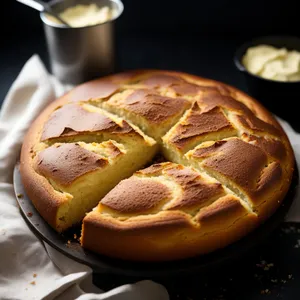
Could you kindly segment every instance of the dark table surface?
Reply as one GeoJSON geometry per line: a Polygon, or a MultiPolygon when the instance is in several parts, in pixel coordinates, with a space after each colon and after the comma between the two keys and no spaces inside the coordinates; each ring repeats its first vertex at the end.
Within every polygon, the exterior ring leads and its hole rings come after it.
{"type": "MultiPolygon", "coordinates": [[[[168,289],[171,299],[181,299],[192,300],[205,299],[239,299],[300,299],[300,224],[285,223],[262,245],[242,260],[208,274],[195,274],[190,278],[170,279],[160,280],[168,289]]],[[[120,70],[140,68],[153,68],[179,70],[219,80],[228,83],[246,91],[243,79],[235,68],[232,60],[236,47],[245,40],[237,38],[186,36],[169,37],[165,36],[144,36],[132,35],[119,38],[120,70]]],[[[0,66],[1,70],[0,85],[0,102],[2,102],[10,86],[18,74],[23,65],[34,53],[38,53],[48,68],[48,60],[43,35],[39,33],[25,38],[20,37],[15,45],[13,39],[1,46],[0,66]]],[[[133,282],[137,278],[127,278],[110,275],[98,275],[94,275],[94,282],[105,290],[127,282],[133,282]]],[[[295,128],[299,128],[298,120],[290,120],[295,128]]]]}

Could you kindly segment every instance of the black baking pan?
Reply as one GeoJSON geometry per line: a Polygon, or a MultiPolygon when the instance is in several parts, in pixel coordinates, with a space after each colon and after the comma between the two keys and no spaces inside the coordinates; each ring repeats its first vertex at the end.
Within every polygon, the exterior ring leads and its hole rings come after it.
{"type": "Polygon", "coordinates": [[[49,226],[39,214],[28,197],[23,187],[19,170],[19,164],[16,164],[14,171],[14,187],[17,200],[23,217],[30,228],[39,238],[63,254],[79,262],[87,265],[91,267],[95,273],[100,273],[130,276],[142,278],[168,278],[171,276],[176,276],[189,275],[197,273],[205,274],[225,264],[243,256],[256,246],[263,242],[269,234],[275,230],[284,219],[292,203],[295,199],[297,189],[299,181],[298,169],[295,169],[290,189],[281,205],[275,213],[267,221],[254,231],[238,241],[225,248],[206,255],[187,259],[168,262],[161,262],[153,263],[125,261],[118,259],[114,259],[99,255],[83,249],[78,242],[78,238],[80,235],[80,227],[74,228],[62,234],[58,233],[49,226]]]}

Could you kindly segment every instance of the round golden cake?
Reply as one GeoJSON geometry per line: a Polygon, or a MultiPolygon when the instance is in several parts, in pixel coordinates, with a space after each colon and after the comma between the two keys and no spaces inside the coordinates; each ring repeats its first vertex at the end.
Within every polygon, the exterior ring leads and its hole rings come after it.
{"type": "Polygon", "coordinates": [[[255,100],[238,90],[225,84],[183,73],[167,71],[143,70],[117,74],[82,84],[49,105],[33,123],[25,138],[22,149],[20,170],[25,190],[42,217],[57,231],[61,232],[82,221],[81,244],[84,248],[112,257],[143,261],[161,261],[181,259],[211,252],[232,243],[246,235],[275,212],[289,190],[294,168],[294,155],[287,137],[278,123],[266,109],[255,100]]]}

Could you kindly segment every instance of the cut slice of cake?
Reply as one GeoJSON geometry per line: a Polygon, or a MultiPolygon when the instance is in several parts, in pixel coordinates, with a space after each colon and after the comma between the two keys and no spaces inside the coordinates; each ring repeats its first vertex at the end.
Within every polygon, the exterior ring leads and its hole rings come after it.
{"type": "Polygon", "coordinates": [[[150,161],[155,152],[155,147],[139,144],[129,146],[110,140],[102,143],[94,143],[88,144],[83,142],[73,143],[57,143],[38,153],[34,160],[34,164],[36,172],[46,179],[51,185],[53,189],[50,194],[55,194],[61,201],[57,203],[53,203],[48,215],[48,222],[59,231],[64,230],[69,227],[80,222],[86,213],[98,204],[99,200],[117,184],[121,180],[127,177],[150,161]]]}
{"type": "Polygon", "coordinates": [[[122,181],[102,199],[97,207],[84,218],[82,230],[81,243],[84,248],[109,256],[125,259],[155,261],[178,259],[186,257],[209,252],[212,248],[224,246],[231,241],[242,235],[253,227],[257,219],[256,214],[252,212],[251,208],[238,197],[230,193],[216,180],[189,167],[167,162],[153,165],[143,170],[137,172],[131,177],[122,181]]]}
{"type": "MultiPolygon", "coordinates": [[[[58,108],[52,112],[36,137],[37,143],[28,150],[31,154],[27,158],[26,166],[31,165],[35,173],[34,186],[29,191],[29,195],[38,210],[57,231],[62,231],[81,221],[85,214],[98,204],[99,200],[122,179],[129,177],[132,173],[151,161],[158,149],[158,145],[152,138],[147,136],[137,127],[116,116],[101,109],[81,102],[68,104],[58,108]],[[39,193],[42,197],[36,197],[39,193]]],[[[34,182],[28,181],[26,175],[23,181],[25,186],[31,186],[34,182]]],[[[32,172],[28,167],[23,172],[32,172]]],[[[24,164],[20,164],[22,171],[24,164]]]]}

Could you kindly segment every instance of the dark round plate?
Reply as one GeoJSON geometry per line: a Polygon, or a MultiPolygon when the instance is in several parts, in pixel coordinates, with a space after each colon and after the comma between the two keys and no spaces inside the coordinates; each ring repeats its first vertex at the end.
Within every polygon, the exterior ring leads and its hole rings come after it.
{"type": "Polygon", "coordinates": [[[83,249],[78,242],[78,238],[80,235],[80,227],[73,228],[63,234],[59,234],[49,226],[39,214],[26,194],[22,183],[18,163],[14,170],[14,186],[16,197],[20,207],[22,215],[33,232],[40,238],[55,249],[69,257],[81,263],[88,265],[97,273],[107,273],[119,275],[134,276],[141,278],[155,278],[191,274],[197,272],[209,272],[218,267],[245,255],[251,249],[264,241],[269,234],[283,221],[295,197],[297,188],[299,183],[298,169],[295,169],[293,179],[288,193],[284,201],[275,213],[267,221],[254,231],[238,241],[225,248],[206,255],[188,259],[169,262],[150,263],[126,261],[114,259],[99,255],[83,249]]]}

